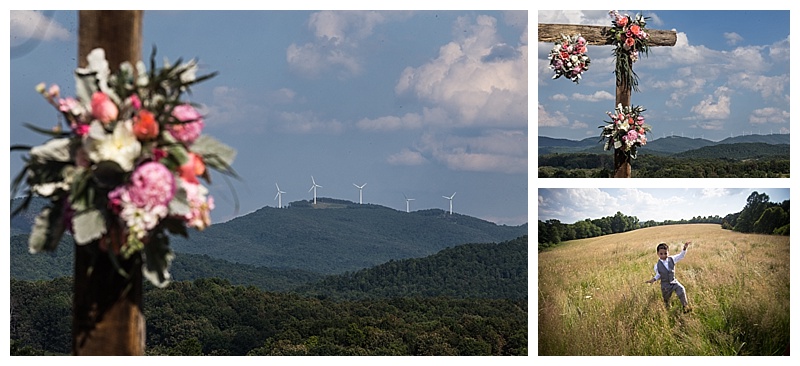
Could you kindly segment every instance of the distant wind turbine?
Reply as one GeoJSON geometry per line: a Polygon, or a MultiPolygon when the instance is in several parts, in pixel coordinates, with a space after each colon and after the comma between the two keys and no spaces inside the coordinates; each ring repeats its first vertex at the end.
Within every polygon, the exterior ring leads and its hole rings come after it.
{"type": "Polygon", "coordinates": [[[278,185],[276,181],[276,183],[277,193],[275,199],[279,200],[278,201],[278,208],[282,208],[282,204],[281,197],[282,199],[282,194],[287,192],[285,192],[280,190],[279,186],[278,185]]]}
{"type": "Polygon", "coordinates": [[[444,198],[449,200],[450,211],[450,215],[452,215],[453,211],[453,207],[452,209],[453,203],[453,197],[455,196],[456,192],[454,192],[453,195],[449,196],[441,196],[444,198]]]}
{"type": "Polygon", "coordinates": [[[409,198],[403,193],[406,203],[407,208],[406,212],[409,213],[410,211],[410,209],[409,202],[414,200],[416,199],[410,198],[409,198]]]}
{"type": "Polygon", "coordinates": [[[317,193],[316,188],[322,188],[322,186],[317,184],[314,179],[313,175],[311,176],[312,180],[312,186],[309,190],[310,193],[313,189],[313,195],[314,199],[313,204],[316,205],[317,201],[317,193]]]}
{"type": "Polygon", "coordinates": [[[364,185],[359,186],[354,183],[352,184],[359,189],[359,204],[362,204],[362,195],[363,187],[366,186],[367,183],[362,184],[364,185]]]}

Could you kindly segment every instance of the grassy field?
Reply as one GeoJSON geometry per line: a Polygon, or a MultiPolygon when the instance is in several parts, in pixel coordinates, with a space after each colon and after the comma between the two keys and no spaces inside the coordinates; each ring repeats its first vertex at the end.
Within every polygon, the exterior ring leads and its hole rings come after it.
{"type": "Polygon", "coordinates": [[[782,355],[788,346],[790,326],[789,257],[789,237],[736,233],[712,224],[693,224],[656,227],[594,238],[570,241],[538,254],[538,355],[782,355]],[[693,312],[684,314],[677,296],[673,294],[669,311],[664,307],[659,282],[650,285],[643,282],[653,277],[653,265],[657,262],[656,247],[659,242],[666,242],[670,246],[669,255],[679,254],[683,241],[692,241],[685,258],[676,265],[676,277],[685,287],[693,312]]]}

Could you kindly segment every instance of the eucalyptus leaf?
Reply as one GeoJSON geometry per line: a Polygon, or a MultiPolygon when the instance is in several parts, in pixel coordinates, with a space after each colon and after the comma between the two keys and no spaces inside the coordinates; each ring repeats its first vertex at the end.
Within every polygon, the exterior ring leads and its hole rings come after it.
{"type": "Polygon", "coordinates": [[[44,144],[31,148],[30,155],[40,161],[50,161],[67,162],[71,161],[70,146],[70,139],[66,138],[59,138],[50,140],[44,144]]]}
{"type": "Polygon", "coordinates": [[[187,196],[187,193],[183,186],[181,178],[177,178],[175,183],[177,187],[173,199],[169,203],[169,211],[170,215],[179,216],[183,216],[188,215],[191,211],[187,196]]]}
{"type": "Polygon", "coordinates": [[[72,226],[75,242],[79,245],[84,245],[102,237],[107,231],[105,219],[100,211],[96,209],[90,209],[77,213],[72,220],[72,226]]]}
{"type": "Polygon", "coordinates": [[[211,160],[212,162],[215,158],[218,162],[222,162],[226,166],[231,166],[236,156],[236,150],[207,135],[201,135],[194,143],[192,146],[192,151],[204,158],[204,160],[211,160]],[[206,157],[213,157],[214,159],[206,159],[206,157]]]}
{"type": "Polygon", "coordinates": [[[56,206],[45,207],[35,219],[29,239],[29,249],[30,253],[38,253],[42,251],[51,251],[55,250],[66,229],[66,226],[62,216],[63,211],[61,205],[54,205],[56,206]]]}
{"type": "Polygon", "coordinates": [[[160,288],[164,288],[169,284],[171,277],[168,271],[174,256],[169,246],[169,238],[160,230],[150,235],[150,240],[144,248],[144,253],[145,259],[142,270],[143,276],[147,279],[154,285],[160,288]]]}

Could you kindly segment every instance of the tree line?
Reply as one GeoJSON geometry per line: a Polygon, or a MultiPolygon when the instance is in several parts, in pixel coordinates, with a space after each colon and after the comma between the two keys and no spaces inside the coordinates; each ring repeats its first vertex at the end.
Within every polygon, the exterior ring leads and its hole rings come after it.
{"type": "Polygon", "coordinates": [[[666,220],[659,222],[653,220],[641,221],[635,216],[628,216],[618,211],[614,216],[608,216],[598,219],[587,219],[570,224],[566,224],[557,219],[549,219],[545,221],[538,220],[538,247],[540,251],[566,241],[619,233],[642,228],[664,225],[704,223],[720,224],[723,228],[745,233],[757,233],[783,235],[789,235],[789,199],[779,203],[769,202],[769,196],[764,193],[760,193],[753,191],[748,198],[746,205],[742,211],[722,217],[718,215],[710,216],[696,216],[691,219],[671,220],[666,220]]]}
{"type": "MultiPolygon", "coordinates": [[[[722,158],[686,158],[648,154],[642,154],[636,159],[632,161],[632,177],[647,178],[767,178],[788,177],[790,172],[789,156],[772,156],[753,159],[737,160],[722,158]]],[[[540,156],[538,160],[539,164],[538,173],[538,178],[610,178],[613,174],[613,156],[608,154],[571,153],[573,154],[556,154],[540,156]]]]}
{"type": "Polygon", "coordinates": [[[782,203],[770,202],[767,194],[753,191],[748,198],[746,205],[741,212],[726,215],[723,219],[722,228],[745,233],[754,233],[784,235],[789,236],[790,226],[789,211],[790,201],[785,199],[782,203]]]}

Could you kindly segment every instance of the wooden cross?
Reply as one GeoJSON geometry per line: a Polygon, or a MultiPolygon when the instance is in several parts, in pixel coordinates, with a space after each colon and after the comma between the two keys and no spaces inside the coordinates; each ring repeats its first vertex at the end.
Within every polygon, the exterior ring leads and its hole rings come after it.
{"type": "MultiPolygon", "coordinates": [[[[119,264],[129,276],[120,275],[108,257],[98,250],[99,241],[84,245],[75,245],[73,312],[73,325],[72,334],[74,355],[144,355],[145,339],[145,321],[142,310],[142,265],[140,256],[134,256],[130,259],[119,264]]],[[[141,59],[142,11],[79,11],[79,68],[87,65],[86,57],[92,49],[100,47],[105,50],[108,63],[113,73],[124,60],[133,64],[141,59]]],[[[113,228],[103,240],[122,240],[113,228]]]]}
{"type": "MultiPolygon", "coordinates": [[[[587,44],[594,45],[611,45],[606,35],[606,31],[611,27],[603,26],[561,24],[538,24],[538,41],[553,43],[562,41],[562,34],[567,35],[581,34],[582,37],[586,39],[587,44]]],[[[657,30],[648,29],[649,40],[648,46],[675,46],[677,39],[676,31],[657,30]]],[[[630,157],[621,149],[615,149],[614,156],[614,178],[630,178],[631,174],[630,157]]],[[[615,105],[621,104],[624,106],[630,106],[631,92],[631,85],[622,85],[617,81],[615,105]]]]}

